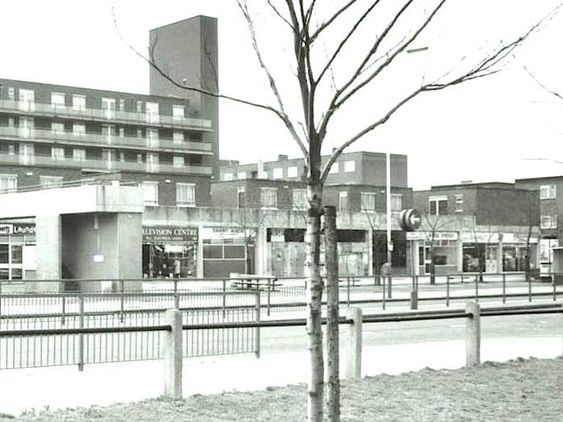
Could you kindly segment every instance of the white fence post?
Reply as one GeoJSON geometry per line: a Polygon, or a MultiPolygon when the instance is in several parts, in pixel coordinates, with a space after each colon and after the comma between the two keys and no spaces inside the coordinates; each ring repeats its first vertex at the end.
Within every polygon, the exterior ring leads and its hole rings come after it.
{"type": "Polygon", "coordinates": [[[361,378],[362,343],[362,312],[361,308],[355,307],[350,307],[347,314],[347,318],[353,320],[353,324],[348,324],[348,333],[346,353],[346,379],[357,379],[361,378]]]}
{"type": "Polygon", "coordinates": [[[465,332],[466,340],[466,366],[476,365],[480,363],[480,344],[481,340],[480,323],[480,306],[475,302],[469,302],[466,304],[465,311],[471,315],[466,320],[466,334],[465,332]]]}
{"type": "Polygon", "coordinates": [[[164,395],[170,398],[177,399],[182,399],[182,366],[183,362],[182,343],[182,315],[180,311],[176,309],[171,309],[166,311],[165,319],[166,323],[172,327],[172,331],[166,331],[163,346],[164,367],[165,377],[164,395]]]}

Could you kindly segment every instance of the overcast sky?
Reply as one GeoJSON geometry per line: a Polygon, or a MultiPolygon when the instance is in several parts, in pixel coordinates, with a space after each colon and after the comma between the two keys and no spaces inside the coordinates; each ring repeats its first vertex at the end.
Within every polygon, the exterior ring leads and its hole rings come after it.
{"type": "MultiPolygon", "coordinates": [[[[511,181],[515,178],[563,174],[563,104],[540,88],[523,69],[524,64],[546,85],[563,93],[563,59],[561,51],[563,36],[563,16],[562,12],[521,48],[499,74],[442,92],[429,94],[415,100],[395,115],[388,123],[354,146],[354,150],[387,151],[407,154],[409,158],[409,184],[415,188],[426,188],[431,185],[456,183],[463,180],[484,181],[511,181]],[[532,161],[527,158],[539,158],[558,161],[532,161]]],[[[217,17],[219,21],[219,71],[221,92],[271,102],[265,81],[250,47],[245,23],[233,0],[169,0],[151,1],[129,0],[19,0],[2,4],[2,62],[0,77],[103,89],[148,93],[148,66],[131,52],[120,39],[113,22],[112,7],[115,11],[120,31],[125,39],[141,51],[146,51],[149,29],[200,14],[217,17]]],[[[451,0],[437,18],[417,46],[429,47],[427,51],[405,57],[384,82],[362,97],[328,135],[326,152],[363,123],[378,116],[393,99],[393,95],[412,83],[411,73],[427,79],[451,70],[456,71],[503,41],[511,40],[552,9],[558,1],[451,0]]],[[[299,152],[280,123],[267,113],[222,101],[220,130],[221,158],[248,161],[275,159],[278,153],[298,157],[299,152]]],[[[290,47],[283,33],[283,25],[276,25],[271,14],[257,8],[258,37],[268,61],[284,90],[294,82],[288,54],[290,47]]],[[[338,4],[339,0],[323,0],[324,4],[338,4]]]]}

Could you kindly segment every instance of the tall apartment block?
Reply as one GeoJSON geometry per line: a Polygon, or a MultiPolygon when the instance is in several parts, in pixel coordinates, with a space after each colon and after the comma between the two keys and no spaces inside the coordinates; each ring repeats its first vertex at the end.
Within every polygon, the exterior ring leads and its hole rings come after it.
{"type": "MultiPolygon", "coordinates": [[[[145,205],[208,206],[210,201],[210,181],[218,159],[217,100],[208,97],[173,89],[157,77],[151,68],[150,95],[82,88],[14,80],[0,79],[0,191],[14,190],[32,186],[58,186],[67,181],[111,173],[120,173],[121,180],[142,182],[145,205]]],[[[217,76],[217,27],[215,18],[195,17],[151,31],[150,38],[156,58],[174,79],[195,81],[207,84],[217,76]],[[209,76],[208,62],[213,64],[213,75],[209,76]]]]}

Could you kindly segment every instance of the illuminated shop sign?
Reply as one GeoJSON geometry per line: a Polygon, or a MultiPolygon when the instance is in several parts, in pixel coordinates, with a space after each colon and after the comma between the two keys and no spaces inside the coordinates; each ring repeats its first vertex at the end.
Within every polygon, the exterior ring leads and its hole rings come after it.
{"type": "Polygon", "coordinates": [[[15,235],[30,235],[36,233],[36,227],[34,224],[26,223],[10,223],[8,224],[0,224],[0,235],[6,235],[10,234],[15,235]]]}
{"type": "Polygon", "coordinates": [[[159,226],[157,227],[143,227],[142,231],[143,243],[156,243],[179,242],[193,242],[198,240],[198,231],[197,227],[160,226],[159,226]]]}

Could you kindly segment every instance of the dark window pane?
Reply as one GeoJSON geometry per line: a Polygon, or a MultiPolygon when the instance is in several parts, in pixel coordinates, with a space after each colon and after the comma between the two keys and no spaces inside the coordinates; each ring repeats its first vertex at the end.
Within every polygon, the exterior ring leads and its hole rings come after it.
{"type": "Polygon", "coordinates": [[[223,258],[223,246],[217,245],[204,245],[203,250],[203,257],[206,258],[223,258]]]}
{"type": "Polygon", "coordinates": [[[21,264],[22,262],[22,245],[12,245],[12,257],[11,262],[17,264],[21,264]]]}
{"type": "Polygon", "coordinates": [[[444,200],[443,201],[439,201],[439,205],[438,203],[439,209],[439,215],[444,215],[448,214],[448,202],[444,200]]]}
{"type": "Polygon", "coordinates": [[[6,264],[8,263],[9,255],[9,246],[6,244],[0,244],[0,264],[6,264]]]}
{"type": "Polygon", "coordinates": [[[225,258],[245,258],[245,247],[242,245],[239,245],[235,246],[225,246],[225,258]]]}

